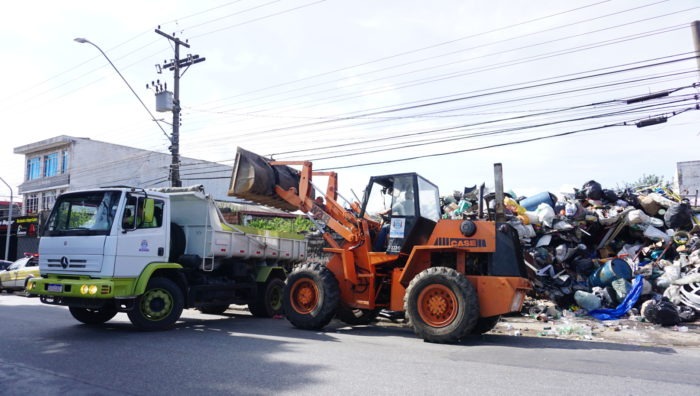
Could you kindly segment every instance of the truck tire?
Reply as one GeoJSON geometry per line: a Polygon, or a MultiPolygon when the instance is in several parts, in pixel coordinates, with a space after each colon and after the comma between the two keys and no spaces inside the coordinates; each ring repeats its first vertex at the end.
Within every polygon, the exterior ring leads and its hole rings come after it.
{"type": "Polygon", "coordinates": [[[421,272],[412,279],[406,291],[404,299],[404,307],[406,315],[416,334],[428,342],[441,343],[455,343],[467,335],[475,328],[479,315],[478,298],[474,287],[464,276],[453,269],[445,267],[432,267],[421,272]]]}
{"type": "Polygon", "coordinates": [[[249,310],[253,316],[258,317],[270,318],[276,315],[282,314],[283,310],[282,303],[285,283],[281,278],[273,277],[263,284],[258,284],[258,292],[256,297],[256,301],[248,304],[249,310]]]}
{"type": "Polygon", "coordinates": [[[337,309],[340,298],[338,283],[333,274],[329,269],[318,263],[307,263],[295,268],[288,277],[284,290],[283,299],[283,307],[286,317],[295,327],[310,330],[319,330],[328,324],[333,318],[337,309]]]}
{"type": "Polygon", "coordinates": [[[155,277],[150,279],[144,293],[137,297],[135,305],[132,310],[127,312],[129,318],[133,325],[141,330],[148,331],[164,330],[173,326],[180,317],[184,307],[184,299],[182,291],[175,282],[167,278],[161,277],[155,277]]]}
{"type": "Polygon", "coordinates": [[[367,325],[376,322],[380,309],[357,309],[346,307],[341,304],[336,313],[336,318],[345,323],[352,326],[359,325],[367,325]]]}
{"type": "Polygon", "coordinates": [[[102,324],[110,320],[117,314],[117,310],[114,308],[107,308],[95,309],[75,307],[70,306],[69,310],[72,316],[77,320],[82,323],[90,325],[95,325],[102,324]]]}
{"type": "Polygon", "coordinates": [[[472,329],[471,334],[474,335],[480,335],[486,333],[494,328],[500,319],[500,314],[495,316],[487,317],[482,317],[478,319],[476,324],[474,328],[472,329]]]}

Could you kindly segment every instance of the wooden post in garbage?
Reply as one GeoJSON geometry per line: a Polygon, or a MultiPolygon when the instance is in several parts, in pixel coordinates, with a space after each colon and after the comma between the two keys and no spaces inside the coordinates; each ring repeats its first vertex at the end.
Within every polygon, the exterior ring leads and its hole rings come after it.
{"type": "Polygon", "coordinates": [[[696,55],[696,61],[698,65],[698,70],[700,74],[700,21],[697,20],[693,22],[692,21],[691,26],[693,36],[694,44],[696,55]]]}

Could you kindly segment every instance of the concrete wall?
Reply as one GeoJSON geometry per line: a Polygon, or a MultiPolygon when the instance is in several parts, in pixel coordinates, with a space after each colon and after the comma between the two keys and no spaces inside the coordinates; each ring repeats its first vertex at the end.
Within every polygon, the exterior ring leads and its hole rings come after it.
{"type": "Polygon", "coordinates": [[[689,199],[692,205],[697,206],[700,202],[700,161],[689,161],[685,162],[677,162],[678,193],[684,197],[689,199]]]}

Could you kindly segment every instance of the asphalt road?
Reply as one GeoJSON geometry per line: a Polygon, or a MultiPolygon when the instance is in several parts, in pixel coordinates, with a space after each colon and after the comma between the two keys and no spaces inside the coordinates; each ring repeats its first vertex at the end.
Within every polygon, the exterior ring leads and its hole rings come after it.
{"type": "Polygon", "coordinates": [[[334,322],[323,332],[296,330],[284,319],[256,319],[241,310],[229,310],[224,316],[209,316],[188,310],[172,331],[150,333],[140,332],[131,327],[125,314],[120,314],[104,326],[92,327],[80,324],[71,317],[66,308],[42,305],[37,299],[2,293],[0,300],[0,395],[162,395],[219,394],[252,395],[290,394],[340,395],[397,394],[445,395],[460,394],[498,395],[587,394],[648,394],[681,395],[697,394],[700,387],[700,349],[685,347],[660,347],[503,335],[487,335],[470,339],[456,345],[439,345],[426,343],[415,337],[409,328],[387,324],[353,328],[334,322]]]}

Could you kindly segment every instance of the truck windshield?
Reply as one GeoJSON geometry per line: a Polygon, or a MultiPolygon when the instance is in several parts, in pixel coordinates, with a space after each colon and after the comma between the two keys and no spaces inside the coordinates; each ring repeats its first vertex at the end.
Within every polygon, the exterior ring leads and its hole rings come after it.
{"type": "Polygon", "coordinates": [[[108,235],[111,229],[121,193],[117,191],[100,191],[96,192],[84,192],[63,194],[57,200],[46,224],[43,235],[48,236],[93,235],[108,235]]]}

